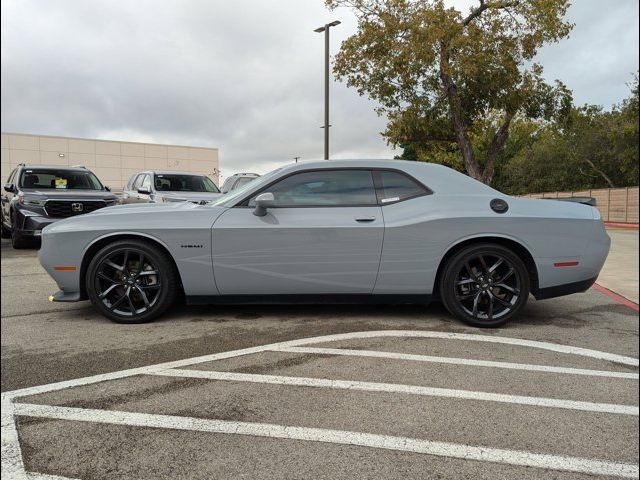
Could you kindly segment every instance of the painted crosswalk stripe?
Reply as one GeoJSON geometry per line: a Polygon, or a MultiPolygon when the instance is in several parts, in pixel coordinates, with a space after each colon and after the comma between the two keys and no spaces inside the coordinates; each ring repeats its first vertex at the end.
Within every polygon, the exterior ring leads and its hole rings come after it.
{"type": "Polygon", "coordinates": [[[633,415],[638,416],[639,410],[638,406],[588,402],[550,398],[525,396],[475,391],[440,388],[410,385],[341,380],[301,377],[249,374],[241,373],[200,370],[169,369],[151,373],[152,375],[195,378],[230,381],[310,387],[354,390],[374,392],[396,393],[484,401],[507,403],[540,407],[546,407],[625,415],[633,415]]]}
{"type": "Polygon", "coordinates": [[[604,377],[639,380],[640,374],[631,372],[608,371],[541,365],[491,361],[486,360],[433,356],[393,352],[334,348],[310,347],[273,347],[271,351],[294,353],[365,357],[390,359],[469,366],[519,370],[552,373],[604,377]]]}
{"type": "Polygon", "coordinates": [[[152,428],[194,431],[296,440],[358,446],[424,454],[451,458],[583,473],[595,475],[605,475],[629,478],[638,478],[639,472],[638,465],[575,457],[546,454],[524,451],[501,449],[394,436],[326,429],[208,419],[106,410],[88,409],[17,403],[15,407],[17,415],[64,420],[152,428]]]}

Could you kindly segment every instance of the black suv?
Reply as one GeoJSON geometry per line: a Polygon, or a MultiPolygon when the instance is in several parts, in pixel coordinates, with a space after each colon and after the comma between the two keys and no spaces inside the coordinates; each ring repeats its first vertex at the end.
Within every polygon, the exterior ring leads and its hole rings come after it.
{"type": "Polygon", "coordinates": [[[21,164],[10,174],[1,197],[2,205],[1,229],[3,238],[11,237],[13,248],[24,248],[40,236],[42,228],[60,219],[91,212],[104,207],[116,205],[117,197],[99,181],[95,174],[84,167],[30,166],[21,164]]]}

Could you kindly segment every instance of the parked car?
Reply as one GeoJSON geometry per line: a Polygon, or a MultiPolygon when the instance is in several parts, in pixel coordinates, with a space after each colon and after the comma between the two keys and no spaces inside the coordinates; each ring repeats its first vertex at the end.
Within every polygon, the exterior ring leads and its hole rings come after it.
{"type": "Polygon", "coordinates": [[[13,170],[4,186],[1,198],[2,206],[2,238],[11,238],[13,248],[23,248],[32,244],[32,240],[40,237],[42,228],[61,219],[91,212],[117,203],[117,198],[105,185],[104,187],[94,173],[84,167],[37,166],[20,164],[13,170]]]}
{"type": "Polygon", "coordinates": [[[122,203],[126,204],[139,203],[160,203],[189,201],[195,203],[211,201],[216,199],[222,195],[220,191],[213,181],[205,175],[193,173],[170,171],[145,171],[133,175],[123,189],[122,203]]]}
{"type": "Polygon", "coordinates": [[[149,321],[163,313],[181,293],[189,304],[225,302],[308,302],[322,299],[336,301],[425,303],[439,297],[452,315],[474,326],[497,327],[519,314],[531,293],[539,300],[584,291],[593,284],[607,256],[610,243],[598,210],[591,205],[564,201],[510,197],[447,167],[419,162],[342,160],[295,164],[277,169],[205,206],[188,203],[108,208],[45,227],[39,261],[61,288],[52,298],[53,302],[90,299],[96,309],[115,322],[134,323],[149,321]]]}
{"type": "Polygon", "coordinates": [[[253,173],[236,173],[226,179],[221,188],[221,192],[224,194],[237,189],[240,187],[245,185],[255,179],[259,177],[260,175],[253,173]]]}

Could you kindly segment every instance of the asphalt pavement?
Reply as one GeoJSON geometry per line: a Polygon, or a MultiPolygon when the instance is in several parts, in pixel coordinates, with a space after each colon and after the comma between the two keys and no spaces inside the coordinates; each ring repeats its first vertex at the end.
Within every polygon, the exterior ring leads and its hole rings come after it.
{"type": "Polygon", "coordinates": [[[520,318],[501,329],[477,330],[453,320],[441,306],[178,306],[156,323],[130,326],[116,325],[98,315],[88,303],[52,304],[45,299],[56,287],[36,262],[36,251],[14,251],[2,240],[2,313],[3,473],[21,478],[342,478],[558,478],[638,478],[638,313],[597,291],[537,302],[532,298],[520,318]]]}

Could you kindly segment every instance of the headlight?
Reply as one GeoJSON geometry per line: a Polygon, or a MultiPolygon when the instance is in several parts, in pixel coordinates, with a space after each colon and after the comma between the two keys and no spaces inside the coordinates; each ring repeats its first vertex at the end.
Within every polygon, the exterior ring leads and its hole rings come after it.
{"type": "Polygon", "coordinates": [[[44,206],[45,202],[46,201],[36,197],[31,197],[23,195],[19,195],[19,197],[18,201],[21,205],[38,206],[44,206]]]}

